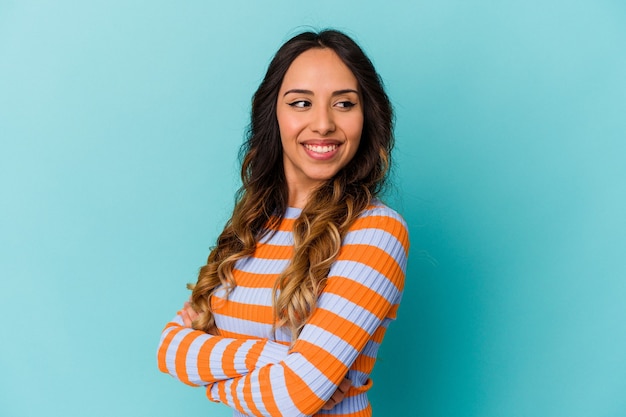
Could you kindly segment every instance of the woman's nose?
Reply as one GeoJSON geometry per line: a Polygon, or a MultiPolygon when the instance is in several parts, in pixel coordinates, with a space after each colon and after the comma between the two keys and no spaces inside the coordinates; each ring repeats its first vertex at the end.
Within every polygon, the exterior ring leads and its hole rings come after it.
{"type": "Polygon", "coordinates": [[[313,117],[311,124],[311,129],[322,136],[324,136],[334,131],[335,129],[335,124],[333,119],[332,110],[326,107],[319,106],[314,112],[313,117]]]}

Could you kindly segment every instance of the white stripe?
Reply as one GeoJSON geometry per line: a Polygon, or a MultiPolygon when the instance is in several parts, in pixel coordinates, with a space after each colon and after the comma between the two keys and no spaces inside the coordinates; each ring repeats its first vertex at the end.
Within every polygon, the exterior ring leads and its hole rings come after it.
{"type": "Polygon", "coordinates": [[[284,370],[283,366],[271,366],[269,374],[269,379],[271,382],[272,391],[274,399],[282,415],[285,416],[294,415],[294,411],[298,410],[291,398],[288,392],[285,379],[284,370]]]}
{"type": "Polygon", "coordinates": [[[264,404],[262,397],[262,393],[263,389],[259,381],[259,370],[251,373],[250,383],[252,388],[251,392],[253,401],[256,406],[263,416],[270,415],[264,404]]]}
{"type": "Polygon", "coordinates": [[[185,336],[192,331],[189,329],[183,329],[175,335],[170,342],[166,354],[165,360],[167,369],[169,374],[178,379],[180,379],[177,374],[175,365],[176,353],[182,340],[185,336]]]}
{"type": "Polygon", "coordinates": [[[236,395],[242,408],[244,409],[245,413],[251,415],[252,413],[244,397],[245,378],[241,377],[234,380],[236,384],[235,391],[236,389],[236,395]]]}
{"type": "Polygon", "coordinates": [[[289,231],[276,231],[272,234],[271,232],[258,241],[259,243],[282,246],[293,246],[294,242],[293,233],[289,231]]]}
{"type": "Polygon", "coordinates": [[[327,310],[335,314],[360,327],[369,334],[371,335],[378,327],[381,321],[378,317],[365,308],[339,295],[330,293],[324,293],[319,297],[318,308],[327,310]]]}
{"type": "Polygon", "coordinates": [[[234,404],[233,397],[231,393],[231,391],[232,385],[234,381],[233,379],[229,379],[224,381],[224,390],[226,394],[226,403],[229,404],[234,404]]]}
{"type": "Polygon", "coordinates": [[[284,218],[289,219],[297,219],[300,215],[302,213],[302,209],[301,208],[291,207],[287,207],[285,212],[284,214],[284,218]]]}
{"type": "Polygon", "coordinates": [[[258,258],[248,257],[237,261],[234,268],[244,272],[261,275],[272,274],[280,274],[288,265],[290,261],[288,260],[278,260],[258,258]]]}
{"type": "Polygon", "coordinates": [[[336,388],[332,381],[330,381],[322,371],[321,371],[305,357],[301,353],[295,352],[290,354],[284,365],[289,368],[298,375],[302,376],[306,376],[305,380],[308,386],[315,394],[321,398],[329,398],[335,392],[336,388]]]}
{"type": "Polygon", "coordinates": [[[247,355],[254,345],[262,342],[258,340],[246,340],[237,350],[235,354],[234,361],[235,369],[237,373],[244,375],[249,372],[246,366],[246,359],[247,355]]]}
{"type": "MultiPolygon", "coordinates": [[[[352,397],[346,397],[331,410],[330,413],[335,414],[353,414],[365,409],[369,404],[366,392],[357,395],[352,397]]],[[[320,412],[320,414],[324,414],[328,412],[320,412]]]]}
{"type": "Polygon", "coordinates": [[[373,246],[385,251],[390,256],[400,265],[402,264],[402,259],[406,257],[406,253],[403,245],[394,235],[382,229],[372,228],[366,228],[353,231],[348,233],[343,240],[343,244],[357,244],[373,246]]]}
{"type": "Polygon", "coordinates": [[[328,276],[339,276],[347,278],[359,283],[373,290],[388,300],[392,304],[396,304],[399,300],[401,293],[396,287],[394,283],[389,280],[385,275],[365,264],[358,262],[346,260],[336,261],[331,267],[328,276]]]}
{"type": "Polygon", "coordinates": [[[185,365],[188,377],[191,382],[197,385],[202,385],[206,382],[200,380],[198,369],[198,359],[199,351],[201,347],[208,339],[204,337],[197,337],[191,344],[186,358],[185,365]]]}
{"type": "Polygon", "coordinates": [[[348,371],[347,377],[352,381],[352,385],[357,388],[359,388],[363,386],[368,382],[370,375],[363,372],[356,370],[352,369],[348,371]]]}
{"type": "Polygon", "coordinates": [[[289,330],[285,328],[280,328],[276,329],[276,335],[275,339],[271,324],[263,323],[217,314],[214,314],[216,324],[219,329],[224,329],[247,336],[255,337],[285,342],[290,342],[291,338],[289,330]]]}
{"type": "MultiPolygon", "coordinates": [[[[261,306],[272,307],[272,288],[260,288],[246,287],[238,285],[231,293],[229,297],[229,301],[257,306],[261,306]]],[[[223,299],[223,293],[218,296],[223,299]]]]}
{"type": "Polygon", "coordinates": [[[228,316],[215,313],[214,315],[216,324],[219,329],[223,329],[244,335],[262,338],[269,338],[271,335],[272,326],[269,324],[252,321],[228,316]]]}
{"type": "Polygon", "coordinates": [[[372,358],[376,358],[378,350],[379,350],[380,346],[380,344],[374,341],[370,340],[369,340],[362,351],[361,350],[361,355],[367,356],[372,358]]]}
{"type": "Polygon", "coordinates": [[[218,384],[213,384],[209,387],[211,388],[207,390],[207,395],[212,401],[221,402],[220,398],[219,400],[218,389],[218,384]]]}
{"type": "Polygon", "coordinates": [[[406,230],[407,226],[406,223],[402,216],[394,210],[387,206],[383,205],[378,206],[371,208],[373,209],[366,210],[361,214],[360,218],[364,218],[372,216],[377,216],[388,217],[396,220],[400,222],[406,230]]]}
{"type": "Polygon", "coordinates": [[[312,324],[308,324],[303,329],[298,339],[303,340],[323,348],[347,366],[350,366],[358,354],[354,347],[339,336],[336,335],[322,328],[312,324]]]}
{"type": "Polygon", "coordinates": [[[214,346],[210,353],[209,362],[209,369],[213,375],[222,375],[224,374],[222,358],[225,351],[227,347],[234,339],[220,339],[214,346]]]}
{"type": "Polygon", "coordinates": [[[256,364],[256,367],[259,368],[264,366],[268,364],[276,364],[285,359],[289,351],[289,347],[272,341],[267,341],[264,346],[263,350],[256,364]]]}

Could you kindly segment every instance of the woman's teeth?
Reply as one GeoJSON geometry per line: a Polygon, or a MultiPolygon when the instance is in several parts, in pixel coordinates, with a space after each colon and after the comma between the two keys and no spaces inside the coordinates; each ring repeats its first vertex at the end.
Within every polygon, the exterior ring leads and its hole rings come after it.
{"type": "Polygon", "coordinates": [[[320,153],[326,153],[334,151],[337,147],[337,145],[322,145],[324,146],[318,145],[313,145],[305,144],[306,149],[307,149],[313,152],[320,153]]]}

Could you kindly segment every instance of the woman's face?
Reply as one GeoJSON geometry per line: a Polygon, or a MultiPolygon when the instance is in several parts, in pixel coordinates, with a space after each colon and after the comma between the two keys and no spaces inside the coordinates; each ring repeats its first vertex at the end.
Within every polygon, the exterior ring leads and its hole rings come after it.
{"type": "Polygon", "coordinates": [[[277,116],[283,150],[284,171],[289,189],[289,204],[302,207],[311,191],[322,182],[331,178],[353,158],[359,146],[363,125],[363,112],[358,83],[354,75],[332,49],[315,48],[308,50],[297,57],[286,72],[277,99],[277,116]]]}

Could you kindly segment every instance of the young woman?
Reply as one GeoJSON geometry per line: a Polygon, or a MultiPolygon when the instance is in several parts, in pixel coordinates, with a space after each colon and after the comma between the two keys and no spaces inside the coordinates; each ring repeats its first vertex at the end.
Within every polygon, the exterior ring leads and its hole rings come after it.
{"type": "Polygon", "coordinates": [[[187,384],[206,387],[208,399],[233,407],[234,415],[275,416],[326,415],[352,417],[373,415],[366,393],[373,384],[369,378],[388,323],[395,318],[403,289],[409,241],[404,219],[377,199],[387,177],[393,140],[391,106],[375,68],[356,43],[342,32],[301,33],[284,44],[275,55],[253,100],[248,138],[242,149],[242,185],[234,211],[199,274],[190,300],[163,331],[158,351],[158,367],[187,384]]]}

